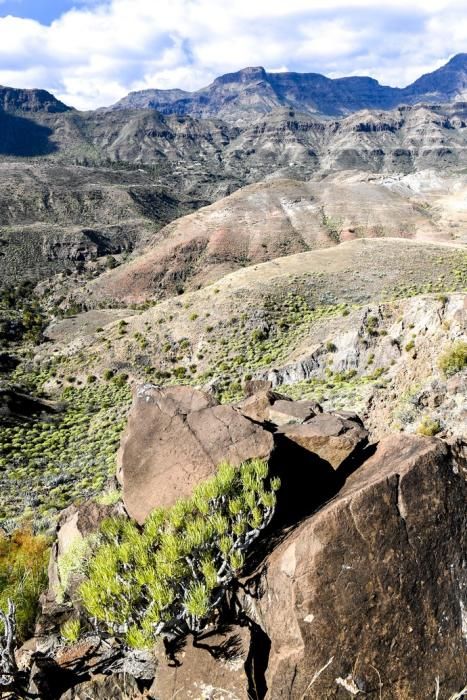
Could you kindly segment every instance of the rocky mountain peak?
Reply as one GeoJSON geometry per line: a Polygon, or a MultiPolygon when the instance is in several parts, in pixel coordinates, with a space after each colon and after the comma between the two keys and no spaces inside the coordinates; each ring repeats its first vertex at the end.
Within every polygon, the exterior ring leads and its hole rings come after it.
{"type": "Polygon", "coordinates": [[[264,68],[259,66],[260,67],[247,67],[238,71],[220,76],[214,80],[213,85],[224,85],[232,83],[246,83],[261,80],[267,80],[268,75],[264,68]]]}
{"type": "Polygon", "coordinates": [[[404,89],[382,85],[371,76],[354,76],[332,79],[318,73],[280,72],[268,72],[261,66],[249,67],[217,77],[211,84],[194,92],[174,90],[147,90],[129,94],[109,109],[116,110],[121,109],[154,108],[165,114],[188,114],[197,118],[219,117],[226,121],[241,124],[282,107],[290,107],[309,114],[328,116],[341,116],[364,109],[375,109],[388,110],[404,104],[429,103],[433,104],[464,99],[467,92],[467,54],[457,54],[444,67],[425,75],[404,89]]]}
{"type": "Polygon", "coordinates": [[[459,53],[452,57],[446,66],[446,67],[450,66],[451,67],[467,69],[467,53],[459,53]]]}
{"type": "Polygon", "coordinates": [[[10,87],[0,86],[0,109],[6,112],[40,112],[57,113],[69,111],[73,108],[66,105],[46,90],[38,89],[19,89],[10,87]]]}
{"type": "Polygon", "coordinates": [[[445,65],[431,73],[425,74],[404,90],[404,92],[413,102],[417,96],[423,95],[426,101],[431,101],[436,100],[444,102],[454,100],[464,99],[467,94],[467,54],[463,53],[456,55],[445,65]]]}

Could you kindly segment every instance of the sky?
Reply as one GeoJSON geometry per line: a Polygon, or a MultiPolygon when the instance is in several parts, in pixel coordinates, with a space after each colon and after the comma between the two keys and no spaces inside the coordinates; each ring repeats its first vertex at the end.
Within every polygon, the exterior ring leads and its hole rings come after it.
{"type": "Polygon", "coordinates": [[[111,104],[131,91],[149,88],[178,88],[196,90],[210,83],[216,76],[248,66],[262,66],[271,71],[319,72],[331,77],[350,75],[369,75],[388,85],[403,86],[444,64],[454,54],[467,52],[467,14],[464,0],[301,0],[0,0],[0,84],[16,87],[45,88],[68,104],[81,109],[90,109],[111,104]]]}

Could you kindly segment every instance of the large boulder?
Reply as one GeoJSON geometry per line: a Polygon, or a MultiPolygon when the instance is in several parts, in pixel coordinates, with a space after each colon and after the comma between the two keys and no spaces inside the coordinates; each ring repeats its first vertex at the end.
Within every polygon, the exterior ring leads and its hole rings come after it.
{"type": "Polygon", "coordinates": [[[220,463],[225,460],[235,465],[252,458],[270,458],[274,445],[272,435],[260,426],[243,416],[231,406],[219,405],[212,396],[190,387],[176,387],[158,388],[151,385],[145,385],[137,390],[118,456],[118,469],[123,488],[124,503],[129,515],[141,523],[155,507],[171,507],[178,499],[190,496],[195,486],[213,474],[220,463]]]}
{"type": "Polygon", "coordinates": [[[384,439],[371,458],[349,478],[335,500],[301,523],[269,556],[258,584],[260,599],[247,597],[246,606],[269,639],[270,647],[265,680],[270,700],[282,698],[301,699],[345,698],[357,695],[375,700],[433,698],[438,681],[442,697],[448,697],[465,686],[467,662],[467,577],[465,563],[467,548],[467,485],[462,472],[462,451],[452,452],[447,444],[436,439],[402,435],[384,439]]]}
{"type": "MultiPolygon", "coordinates": [[[[330,464],[333,469],[337,469],[357,450],[365,445],[368,437],[368,433],[359,422],[339,415],[330,413],[319,413],[302,423],[287,423],[278,429],[277,433],[284,436],[290,441],[298,445],[302,448],[316,455],[326,462],[330,464]]],[[[312,409],[304,405],[304,412],[312,409]]]]}

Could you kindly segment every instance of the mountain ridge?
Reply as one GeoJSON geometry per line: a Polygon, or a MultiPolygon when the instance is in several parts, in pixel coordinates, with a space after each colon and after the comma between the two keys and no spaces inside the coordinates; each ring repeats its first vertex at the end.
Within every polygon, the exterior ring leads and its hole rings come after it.
{"type": "Polygon", "coordinates": [[[37,112],[58,113],[72,111],[73,108],[66,105],[57,98],[51,93],[43,89],[30,89],[16,88],[0,85],[0,111],[7,112],[37,112]]]}
{"type": "MultiPolygon", "coordinates": [[[[210,85],[192,92],[177,88],[133,91],[112,105],[87,112],[98,113],[125,110],[154,110],[165,116],[190,116],[198,119],[217,118],[228,122],[241,124],[283,108],[290,108],[312,116],[329,118],[344,117],[364,109],[390,110],[402,105],[412,105],[421,103],[434,104],[467,100],[467,52],[453,56],[444,66],[421,76],[408,86],[401,88],[384,85],[371,76],[346,76],[338,78],[331,78],[316,72],[302,73],[294,71],[286,72],[268,72],[261,66],[251,66],[216,77],[210,85]]],[[[48,91],[41,89],[28,89],[0,86],[0,112],[11,113],[58,113],[79,111],[61,101],[48,91]]]]}
{"type": "Polygon", "coordinates": [[[346,115],[364,109],[392,109],[402,104],[412,104],[422,102],[447,102],[467,97],[467,54],[457,54],[439,69],[423,75],[405,88],[386,86],[369,76],[351,76],[332,79],[318,73],[280,72],[268,72],[261,66],[249,67],[217,77],[210,85],[193,92],[176,89],[165,90],[151,89],[132,92],[107,109],[111,110],[128,109],[155,109],[163,114],[189,115],[197,118],[218,117],[227,121],[240,122],[255,116],[260,116],[281,107],[297,109],[309,114],[333,117],[346,115]]]}

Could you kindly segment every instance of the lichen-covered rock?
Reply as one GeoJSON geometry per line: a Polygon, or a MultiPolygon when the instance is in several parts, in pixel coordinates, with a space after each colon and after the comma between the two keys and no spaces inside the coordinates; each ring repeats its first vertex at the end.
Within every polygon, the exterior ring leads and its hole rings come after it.
{"type": "Polygon", "coordinates": [[[251,458],[269,458],[274,448],[272,435],[261,427],[243,416],[231,406],[219,405],[212,396],[189,387],[159,388],[146,384],[137,391],[119,453],[119,468],[125,506],[130,515],[141,524],[154,508],[171,506],[178,500],[189,496],[197,484],[211,476],[222,461],[237,465],[251,458]]]}
{"type": "Polygon", "coordinates": [[[271,642],[266,678],[269,699],[320,700],[361,694],[373,700],[402,700],[434,697],[437,678],[444,698],[465,687],[467,662],[467,579],[465,563],[467,548],[467,485],[463,476],[462,449],[452,450],[439,439],[402,435],[385,438],[373,456],[351,476],[336,498],[292,532],[269,556],[259,585],[260,599],[249,598],[250,610],[271,642]]]}

